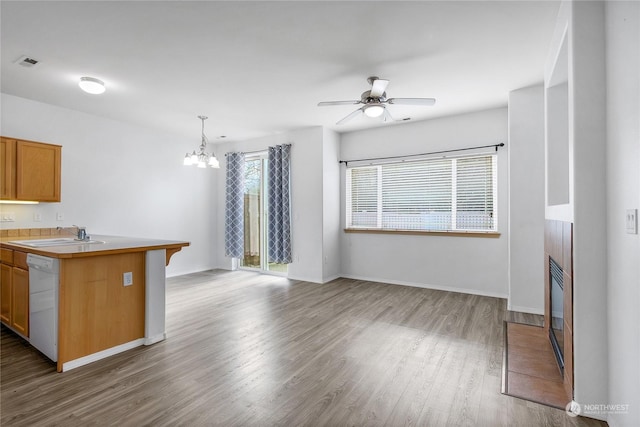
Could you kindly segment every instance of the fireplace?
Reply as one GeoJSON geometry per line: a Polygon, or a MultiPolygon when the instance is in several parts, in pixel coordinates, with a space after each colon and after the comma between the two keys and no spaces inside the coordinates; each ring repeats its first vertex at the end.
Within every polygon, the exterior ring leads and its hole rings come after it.
{"type": "Polygon", "coordinates": [[[549,335],[556,359],[560,370],[564,371],[564,293],[563,272],[561,267],[553,258],[549,257],[549,272],[550,296],[551,320],[549,330],[549,335]]]}
{"type": "Polygon", "coordinates": [[[565,390],[569,398],[573,397],[573,302],[573,292],[574,288],[573,277],[573,223],[548,219],[545,221],[544,288],[545,298],[544,323],[551,347],[563,378],[565,390]]]}

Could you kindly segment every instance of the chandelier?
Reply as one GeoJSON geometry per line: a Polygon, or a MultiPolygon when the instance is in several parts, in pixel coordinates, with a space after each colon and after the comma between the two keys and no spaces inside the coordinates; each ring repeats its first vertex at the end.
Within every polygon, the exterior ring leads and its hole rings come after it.
{"type": "Polygon", "coordinates": [[[208,141],[205,135],[204,130],[204,121],[209,118],[206,116],[197,116],[202,122],[202,128],[201,143],[199,147],[199,151],[197,153],[195,150],[190,154],[188,153],[185,155],[183,164],[187,166],[194,165],[200,168],[206,168],[207,164],[213,168],[219,168],[219,162],[214,153],[213,152],[210,154],[205,151],[207,146],[208,141]]]}

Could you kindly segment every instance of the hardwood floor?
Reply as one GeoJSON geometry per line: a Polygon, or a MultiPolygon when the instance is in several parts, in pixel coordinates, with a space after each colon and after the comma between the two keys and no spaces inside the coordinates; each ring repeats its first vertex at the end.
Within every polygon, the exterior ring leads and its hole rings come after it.
{"type": "Polygon", "coordinates": [[[3,326],[1,341],[1,425],[6,426],[60,425],[183,426],[217,425],[230,426],[347,426],[405,425],[428,426],[596,426],[605,424],[583,418],[570,418],[563,411],[500,394],[503,350],[503,320],[508,316],[502,299],[344,279],[321,285],[244,272],[211,271],[169,279],[167,294],[167,340],[152,346],[138,348],[59,375],[54,365],[3,326]]]}

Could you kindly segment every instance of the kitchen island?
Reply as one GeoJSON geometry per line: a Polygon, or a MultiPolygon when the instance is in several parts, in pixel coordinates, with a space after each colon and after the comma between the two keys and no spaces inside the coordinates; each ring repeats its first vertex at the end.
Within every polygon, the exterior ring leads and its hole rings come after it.
{"type": "MultiPolygon", "coordinates": [[[[9,260],[25,258],[28,253],[52,259],[59,272],[56,300],[57,340],[57,357],[52,357],[57,363],[57,371],[62,372],[141,345],[149,345],[165,339],[165,268],[173,254],[188,246],[189,242],[99,235],[91,235],[91,242],[60,242],[55,246],[39,246],[38,240],[71,236],[62,236],[58,234],[21,235],[11,230],[4,230],[0,240],[4,264],[9,260]]],[[[29,334],[17,329],[28,340],[29,334]]]]}

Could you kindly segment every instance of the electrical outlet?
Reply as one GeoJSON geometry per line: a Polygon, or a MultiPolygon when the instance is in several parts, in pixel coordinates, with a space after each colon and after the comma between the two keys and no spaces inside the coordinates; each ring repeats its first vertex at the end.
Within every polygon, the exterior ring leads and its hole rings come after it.
{"type": "Polygon", "coordinates": [[[2,212],[0,219],[1,222],[15,222],[15,213],[13,212],[2,212]]]}
{"type": "Polygon", "coordinates": [[[59,212],[57,213],[56,214],[56,220],[59,221],[64,221],[64,214],[60,212],[59,212]]]}
{"type": "Polygon", "coordinates": [[[628,234],[638,234],[638,210],[636,209],[628,209],[626,215],[626,229],[628,234]]]}
{"type": "Polygon", "coordinates": [[[34,213],[33,218],[34,221],[37,222],[41,222],[42,220],[42,214],[40,213],[34,213]]]}
{"type": "Polygon", "coordinates": [[[132,272],[126,272],[124,273],[123,274],[123,285],[125,286],[129,286],[133,284],[132,272]]]}

